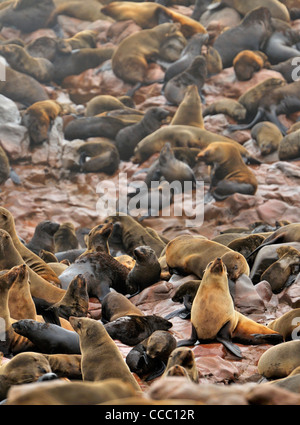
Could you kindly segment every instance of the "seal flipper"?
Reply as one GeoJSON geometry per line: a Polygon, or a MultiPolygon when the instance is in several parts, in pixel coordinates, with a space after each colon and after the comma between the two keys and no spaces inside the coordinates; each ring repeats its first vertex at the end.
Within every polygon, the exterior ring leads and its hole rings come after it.
{"type": "Polygon", "coordinates": [[[230,353],[234,354],[234,355],[242,360],[243,356],[239,347],[232,343],[230,334],[229,329],[230,322],[228,321],[219,331],[216,337],[216,340],[224,345],[230,353]]]}
{"type": "Polygon", "coordinates": [[[42,316],[45,322],[48,323],[57,324],[55,325],[61,326],[60,321],[57,310],[53,308],[52,309],[52,305],[43,299],[34,297],[32,297],[33,300],[35,305],[37,314],[42,316]]]}
{"type": "Polygon", "coordinates": [[[162,375],[166,368],[166,366],[163,361],[159,360],[161,361],[157,364],[157,369],[150,374],[145,380],[147,382],[159,377],[162,375]]]}
{"type": "Polygon", "coordinates": [[[190,311],[188,310],[184,307],[184,308],[176,310],[168,314],[168,315],[164,317],[167,321],[168,320],[174,317],[178,316],[182,318],[183,319],[190,318],[187,316],[190,316],[190,311]]]}
{"type": "Polygon", "coordinates": [[[254,339],[253,343],[261,344],[262,343],[270,344],[275,345],[279,344],[283,342],[283,336],[280,334],[251,334],[251,338],[252,336],[254,339]]]}
{"type": "Polygon", "coordinates": [[[189,340],[184,340],[178,341],[177,345],[175,346],[179,347],[186,346],[190,346],[195,345],[195,344],[198,340],[198,338],[196,330],[193,324],[192,326],[192,331],[191,336],[189,340]]]}

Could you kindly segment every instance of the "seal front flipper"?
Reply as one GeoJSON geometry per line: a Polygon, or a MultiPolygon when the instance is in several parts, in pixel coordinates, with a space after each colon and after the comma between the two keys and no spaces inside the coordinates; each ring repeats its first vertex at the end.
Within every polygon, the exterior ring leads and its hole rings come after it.
{"type": "Polygon", "coordinates": [[[216,338],[217,341],[222,343],[227,349],[230,353],[234,354],[237,357],[242,359],[244,357],[243,356],[239,347],[232,343],[231,338],[231,336],[229,330],[230,325],[230,321],[228,321],[220,330],[217,335],[216,338]]]}
{"type": "Polygon", "coordinates": [[[195,345],[195,344],[198,340],[197,332],[193,324],[192,325],[192,331],[191,336],[189,340],[182,340],[178,341],[176,347],[189,346],[195,345]]]}

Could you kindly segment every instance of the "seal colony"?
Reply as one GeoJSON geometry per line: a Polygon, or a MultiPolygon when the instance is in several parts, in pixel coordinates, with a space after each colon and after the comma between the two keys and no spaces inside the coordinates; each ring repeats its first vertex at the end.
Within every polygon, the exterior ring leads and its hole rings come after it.
{"type": "MultiPolygon", "coordinates": [[[[243,404],[299,403],[297,335],[299,325],[300,217],[296,205],[292,221],[288,221],[280,211],[274,225],[254,200],[263,199],[267,190],[270,203],[273,195],[261,179],[260,170],[276,161],[275,167],[268,169],[270,179],[276,182],[276,170],[299,179],[299,82],[293,81],[291,60],[300,52],[300,35],[297,4],[291,1],[264,0],[260,1],[174,2],[164,5],[151,2],[112,2],[102,5],[94,0],[89,0],[83,10],[78,3],[55,0],[15,0],[2,3],[0,10],[0,56],[5,60],[6,80],[0,82],[0,93],[18,110],[18,123],[8,124],[23,130],[25,154],[21,164],[10,144],[10,135],[0,138],[0,318],[0,403],[5,404],[78,404],[78,396],[86,404],[235,404],[234,383],[238,381],[243,404]],[[183,226],[171,215],[168,229],[164,228],[162,212],[164,187],[175,182],[192,185],[179,196],[190,196],[198,190],[198,180],[204,181],[204,224],[195,227],[183,226]],[[127,211],[118,211],[102,216],[91,214],[83,200],[90,187],[86,182],[114,181],[125,170],[130,176],[127,211]],[[25,215],[17,210],[22,206],[13,188],[30,194],[33,186],[38,194],[41,174],[46,186],[54,177],[57,188],[65,181],[72,212],[67,216],[56,197],[51,214],[33,213],[29,201],[25,215]],[[138,218],[129,214],[132,199],[140,195],[136,180],[146,183],[147,197],[154,193],[152,183],[157,181],[161,204],[157,215],[149,207],[147,215],[138,218]],[[227,210],[232,217],[231,226],[221,234],[216,227],[212,238],[207,236],[211,218],[221,221],[227,210]],[[257,204],[263,221],[250,223],[246,208],[257,204]],[[33,173],[41,155],[43,173],[28,176],[28,162],[33,173]],[[99,82],[86,90],[81,88],[91,77],[99,82]],[[76,191],[68,191],[75,180],[82,200],[79,205],[76,191]],[[245,223],[242,228],[235,215],[241,207],[245,223]],[[227,91],[228,77],[233,79],[232,91],[227,91]],[[15,168],[22,171],[23,183],[14,172],[15,168]],[[25,230],[29,223],[34,227],[29,237],[25,230]],[[218,15],[220,26],[209,25],[218,15]],[[212,125],[221,117],[222,127],[212,125]],[[210,90],[213,81],[217,95],[210,90]],[[217,78],[224,92],[218,91],[217,78]],[[215,384],[208,391],[207,382],[215,384]]],[[[176,206],[179,202],[178,192],[167,198],[176,206]]]]}

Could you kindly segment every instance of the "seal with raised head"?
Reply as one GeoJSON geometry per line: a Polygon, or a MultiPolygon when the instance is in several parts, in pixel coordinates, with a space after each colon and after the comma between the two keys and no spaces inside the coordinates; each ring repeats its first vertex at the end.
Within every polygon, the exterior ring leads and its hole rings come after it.
{"type": "Polygon", "coordinates": [[[215,142],[210,144],[207,148],[200,152],[197,157],[199,161],[203,161],[208,165],[212,166],[211,172],[209,193],[218,201],[224,200],[229,196],[235,193],[241,193],[250,195],[254,195],[257,189],[258,183],[256,178],[253,172],[244,162],[240,153],[236,147],[232,144],[221,142],[215,142]]]}
{"type": "Polygon", "coordinates": [[[244,344],[263,344],[261,343],[280,344],[283,340],[282,335],[261,324],[255,322],[234,309],[234,305],[229,290],[227,274],[227,269],[221,258],[214,258],[216,259],[208,264],[193,303],[191,311],[192,334],[190,340],[179,341],[178,346],[192,345],[198,340],[202,342],[207,341],[216,340],[222,343],[231,353],[240,358],[243,358],[240,348],[233,343],[232,339],[244,344]]]}
{"type": "Polygon", "coordinates": [[[82,358],[81,364],[82,376],[84,381],[97,381],[112,378],[117,378],[129,383],[137,390],[141,390],[137,382],[131,373],[114,341],[112,339],[107,332],[104,326],[98,321],[87,318],[80,318],[70,317],[70,322],[77,333],[78,333],[80,341],[80,347],[82,358]],[[99,361],[101,365],[99,368],[99,361]]]}
{"type": "Polygon", "coordinates": [[[132,157],[135,148],[138,143],[145,137],[160,128],[161,126],[169,115],[169,111],[166,110],[160,107],[150,107],[145,113],[144,117],[137,123],[126,127],[120,130],[117,134],[115,140],[116,145],[119,152],[120,158],[122,160],[128,161],[132,157]]]}
{"type": "Polygon", "coordinates": [[[170,125],[189,125],[198,127],[204,129],[204,122],[202,112],[202,103],[199,94],[198,88],[195,84],[187,87],[184,98],[180,103],[171,121],[170,125]]]}
{"type": "Polygon", "coordinates": [[[26,247],[39,256],[40,251],[45,250],[54,253],[55,249],[54,244],[54,235],[60,226],[58,223],[46,220],[39,223],[36,227],[33,236],[30,241],[26,243],[26,247]]]}
{"type": "Polygon", "coordinates": [[[166,369],[162,377],[169,376],[170,369],[175,368],[173,367],[179,366],[183,367],[186,372],[188,377],[192,382],[199,383],[199,375],[193,351],[187,347],[178,347],[174,348],[169,357],[167,364],[166,369]]]}

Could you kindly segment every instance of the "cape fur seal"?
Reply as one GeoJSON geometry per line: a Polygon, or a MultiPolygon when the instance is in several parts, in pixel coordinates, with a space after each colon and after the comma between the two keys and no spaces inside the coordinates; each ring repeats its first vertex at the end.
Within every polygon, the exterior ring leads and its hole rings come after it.
{"type": "Polygon", "coordinates": [[[273,331],[264,325],[259,324],[243,315],[234,309],[234,305],[229,291],[227,273],[226,267],[220,258],[217,258],[208,264],[193,303],[191,311],[192,335],[190,340],[179,341],[178,346],[187,345],[193,345],[197,340],[204,341],[215,339],[223,344],[231,353],[240,358],[243,358],[240,348],[232,343],[233,339],[246,344],[259,344],[263,343],[278,344],[283,340],[282,336],[277,332],[273,331]]]}
{"type": "Polygon", "coordinates": [[[171,371],[174,367],[179,366],[183,367],[186,372],[187,376],[192,382],[199,383],[199,374],[195,360],[195,357],[193,352],[190,348],[186,347],[178,347],[174,348],[169,357],[163,377],[168,376],[175,376],[171,371]]]}
{"type": "Polygon", "coordinates": [[[267,155],[278,150],[280,143],[283,138],[282,134],[278,127],[274,124],[268,121],[264,121],[257,124],[252,128],[251,132],[251,136],[253,140],[255,140],[260,149],[262,155],[267,155]]]}
{"type": "Polygon", "coordinates": [[[204,129],[204,122],[202,112],[202,103],[199,94],[198,88],[195,84],[187,87],[184,97],[180,103],[171,121],[170,125],[187,125],[196,126],[200,128],[204,129]]]}
{"type": "Polygon", "coordinates": [[[54,253],[55,249],[54,244],[54,236],[60,226],[58,223],[53,222],[49,220],[46,220],[41,222],[36,226],[33,237],[31,239],[26,245],[26,247],[39,256],[40,251],[45,250],[54,253]]]}
{"type": "Polygon", "coordinates": [[[66,251],[79,248],[79,244],[76,236],[76,232],[74,224],[71,222],[66,222],[61,224],[57,230],[54,235],[54,253],[59,252],[66,251]]]}
{"type": "Polygon", "coordinates": [[[115,292],[110,292],[103,298],[102,303],[102,317],[101,319],[104,324],[108,322],[113,321],[121,317],[129,315],[139,315],[143,316],[145,314],[141,310],[132,303],[127,297],[122,294],[115,292]]]}
{"type": "Polygon", "coordinates": [[[254,174],[244,162],[237,148],[231,144],[220,142],[211,143],[206,149],[205,149],[197,155],[198,161],[203,161],[208,165],[212,165],[210,186],[209,191],[217,201],[223,200],[236,192],[245,194],[254,195],[258,185],[257,180],[254,174]]]}

